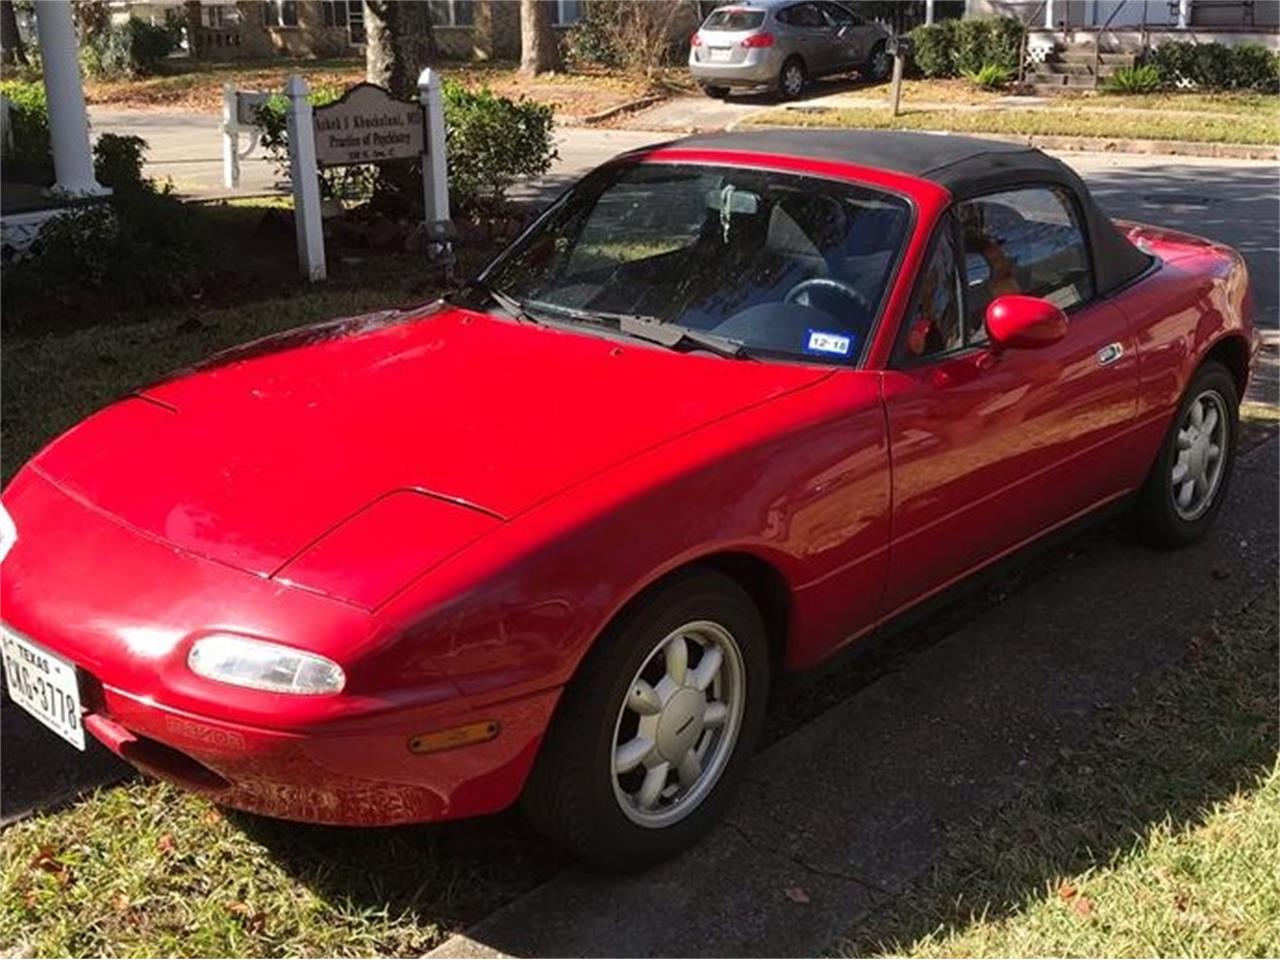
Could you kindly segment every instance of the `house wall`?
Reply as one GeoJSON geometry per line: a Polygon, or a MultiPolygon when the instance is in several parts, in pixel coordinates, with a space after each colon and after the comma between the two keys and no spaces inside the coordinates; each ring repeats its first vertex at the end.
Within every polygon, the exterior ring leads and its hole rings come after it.
{"type": "MultiPolygon", "coordinates": [[[[1145,26],[1149,29],[1177,29],[1177,2],[1166,0],[1054,0],[1053,18],[1056,25],[1065,23],[1068,28],[1110,25],[1113,29],[1145,26]]],[[[1190,27],[1235,32],[1265,31],[1280,28],[1280,3],[1275,0],[1256,0],[1251,4],[1235,0],[1192,0],[1190,11],[1190,27]]],[[[969,15],[1011,15],[1043,27],[1044,14],[1041,0],[968,0],[969,15]]]]}

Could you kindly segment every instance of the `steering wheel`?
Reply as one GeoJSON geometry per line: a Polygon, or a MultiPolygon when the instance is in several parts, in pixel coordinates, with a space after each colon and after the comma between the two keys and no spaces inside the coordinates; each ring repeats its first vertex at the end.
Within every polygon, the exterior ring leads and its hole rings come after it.
{"type": "MultiPolygon", "coordinates": [[[[788,291],[784,298],[784,303],[795,304],[801,302],[801,298],[810,290],[817,290],[821,289],[830,290],[843,296],[852,301],[863,311],[864,315],[869,316],[873,308],[869,300],[859,291],[851,285],[839,280],[821,277],[816,277],[799,282],[788,291]]],[[[812,306],[806,296],[804,305],[812,306]]]]}

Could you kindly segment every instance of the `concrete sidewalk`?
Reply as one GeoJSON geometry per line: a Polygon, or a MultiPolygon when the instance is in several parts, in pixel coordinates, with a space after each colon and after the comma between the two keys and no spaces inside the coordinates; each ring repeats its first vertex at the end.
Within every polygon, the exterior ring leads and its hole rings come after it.
{"type": "Polygon", "coordinates": [[[1136,685],[1182,655],[1186,644],[1221,611],[1231,611],[1274,584],[1278,551],[1276,514],[1280,442],[1274,436],[1240,460],[1227,507],[1206,543],[1180,552],[1153,552],[1116,535],[1103,536],[1034,584],[758,756],[738,802],[709,838],[676,861],[634,877],[614,878],[572,869],[442,945],[431,956],[802,956],[822,953],[839,936],[929,867],[945,841],[948,825],[982,816],[1021,785],[1037,778],[1085,731],[1100,707],[1131,701],[1136,685]]]}

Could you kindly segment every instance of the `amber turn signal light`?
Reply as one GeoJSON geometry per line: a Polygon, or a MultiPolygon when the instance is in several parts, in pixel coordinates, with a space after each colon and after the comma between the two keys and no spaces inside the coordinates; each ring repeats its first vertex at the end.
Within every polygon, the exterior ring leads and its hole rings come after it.
{"type": "Polygon", "coordinates": [[[424,733],[412,736],[408,742],[409,752],[417,754],[428,754],[486,742],[495,738],[501,729],[498,721],[482,721],[458,727],[424,733]]]}

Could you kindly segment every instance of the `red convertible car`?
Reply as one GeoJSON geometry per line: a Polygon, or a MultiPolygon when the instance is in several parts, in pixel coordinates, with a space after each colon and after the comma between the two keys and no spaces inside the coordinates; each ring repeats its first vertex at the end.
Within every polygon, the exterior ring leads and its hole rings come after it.
{"type": "Polygon", "coordinates": [[[1032,541],[1106,507],[1131,504],[1150,539],[1169,547],[1198,539],[1221,508],[1233,464],[1239,403],[1256,349],[1247,268],[1232,249],[1179,232],[1109,221],[1068,166],[1024,146],[926,134],[767,132],[696,137],[628,154],[599,167],[561,197],[469,286],[440,303],[304,328],[234,349],[120,399],[53,442],[22,469],[2,496],[17,536],[3,564],[3,657],[12,698],[77,747],[88,732],[140,769],[250,812],[332,824],[391,824],[487,814],[521,801],[535,825],[592,862],[624,870],[681,851],[715,820],[750,761],[772,679],[813,666],[1032,541]]]}

